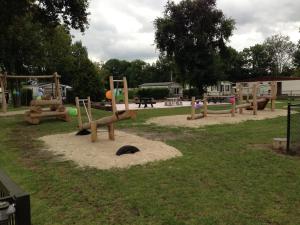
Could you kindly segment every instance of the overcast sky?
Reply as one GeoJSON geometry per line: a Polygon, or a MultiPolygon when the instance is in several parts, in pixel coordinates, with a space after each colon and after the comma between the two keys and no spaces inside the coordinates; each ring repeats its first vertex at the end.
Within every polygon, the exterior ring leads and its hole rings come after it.
{"type": "MultiPolygon", "coordinates": [[[[140,59],[151,62],[157,58],[158,52],[155,47],[154,42],[154,31],[153,22],[157,17],[161,17],[167,0],[90,0],[90,25],[88,30],[83,35],[78,32],[73,32],[76,40],[81,40],[88,50],[91,59],[97,61],[105,61],[111,58],[115,58],[129,60],[140,59]]],[[[224,12],[227,17],[233,18],[236,22],[236,28],[229,44],[237,50],[241,50],[257,43],[262,43],[265,38],[278,33],[290,36],[292,41],[297,42],[300,38],[299,28],[300,28],[300,0],[217,0],[217,6],[224,12]]],[[[175,0],[176,3],[181,0],[175,0]]]]}

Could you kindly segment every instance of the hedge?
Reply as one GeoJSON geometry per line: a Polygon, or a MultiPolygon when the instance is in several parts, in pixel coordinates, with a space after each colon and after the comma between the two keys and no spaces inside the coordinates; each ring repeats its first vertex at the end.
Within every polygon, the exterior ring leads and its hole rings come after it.
{"type": "Polygon", "coordinates": [[[24,88],[22,89],[21,90],[21,105],[25,106],[29,106],[31,101],[33,98],[33,93],[32,89],[24,88]]]}
{"type": "Polygon", "coordinates": [[[141,98],[153,98],[157,100],[159,99],[163,99],[169,96],[169,89],[165,88],[147,88],[142,89],[139,89],[137,92],[137,96],[141,98]]]}
{"type": "Polygon", "coordinates": [[[196,88],[190,88],[192,89],[187,89],[183,90],[183,95],[184,97],[188,97],[190,99],[191,97],[195,97],[200,98],[201,96],[201,95],[198,89],[196,88]]]}

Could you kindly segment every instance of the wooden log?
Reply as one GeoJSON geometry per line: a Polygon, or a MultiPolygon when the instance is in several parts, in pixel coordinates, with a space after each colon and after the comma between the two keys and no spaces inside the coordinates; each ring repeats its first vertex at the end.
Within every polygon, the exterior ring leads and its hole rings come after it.
{"type": "Polygon", "coordinates": [[[113,76],[110,76],[110,88],[112,99],[111,98],[112,106],[112,110],[115,115],[116,111],[117,113],[116,102],[114,91],[114,85],[113,76]]]}
{"type": "MultiPolygon", "coordinates": [[[[243,101],[243,88],[242,84],[239,84],[239,100],[240,102],[239,103],[242,103],[243,101]]],[[[242,114],[243,114],[243,107],[239,108],[239,113],[242,114]]],[[[240,105],[242,104],[238,104],[240,105]]]]}
{"type": "Polygon", "coordinates": [[[207,114],[231,114],[232,113],[232,109],[227,109],[229,110],[207,110],[207,114]]]}
{"type": "Polygon", "coordinates": [[[203,113],[199,114],[195,114],[193,118],[190,116],[187,117],[187,120],[195,120],[199,119],[204,118],[204,117],[203,113]]]}
{"type": "MultiPolygon", "coordinates": [[[[98,127],[110,124],[121,120],[125,120],[131,118],[135,118],[137,112],[132,110],[128,110],[130,111],[126,111],[119,115],[115,115],[104,117],[94,121],[95,122],[96,122],[98,127]]],[[[81,129],[90,129],[90,123],[85,123],[83,124],[81,129]]]]}
{"type": "Polygon", "coordinates": [[[91,100],[89,95],[87,99],[88,99],[88,109],[89,117],[91,121],[93,120],[92,115],[92,113],[91,100]]]}
{"type": "Polygon", "coordinates": [[[250,103],[246,103],[237,105],[236,106],[237,109],[241,109],[249,107],[253,104],[250,103]]]}
{"type": "Polygon", "coordinates": [[[78,126],[81,131],[83,123],[82,121],[81,112],[79,98],[77,97],[76,96],[75,100],[77,111],[78,126]]]}
{"type": "Polygon", "coordinates": [[[97,123],[93,121],[91,123],[91,140],[92,142],[96,142],[97,140],[97,123]]]}
{"type": "Polygon", "coordinates": [[[128,90],[128,86],[126,77],[123,77],[123,92],[124,96],[125,110],[128,111],[129,109],[129,105],[128,90]]]}
{"type": "Polygon", "coordinates": [[[0,78],[1,91],[2,93],[1,92],[2,100],[2,112],[5,113],[7,112],[7,105],[5,93],[5,78],[3,77],[0,78]]]}
{"type": "MultiPolygon", "coordinates": [[[[53,80],[54,76],[55,75],[35,75],[37,76],[28,75],[30,76],[26,75],[6,75],[5,77],[11,79],[50,79],[52,78],[53,80]]],[[[0,77],[4,77],[4,75],[1,74],[0,77]]],[[[62,76],[58,75],[56,76],[59,78],[62,76]]]]}
{"type": "Polygon", "coordinates": [[[191,120],[194,120],[195,118],[195,97],[192,97],[191,108],[191,120]]]}
{"type": "Polygon", "coordinates": [[[253,87],[253,94],[252,92],[253,98],[253,104],[252,102],[253,108],[253,115],[257,115],[258,106],[257,103],[257,84],[254,84],[253,87]]]}
{"type": "Polygon", "coordinates": [[[52,99],[54,100],[31,100],[30,105],[33,106],[44,106],[57,105],[61,105],[61,101],[56,99],[52,99]]]}
{"type": "Polygon", "coordinates": [[[39,106],[31,106],[30,109],[30,113],[41,113],[43,111],[41,107],[39,106]]]}
{"type": "Polygon", "coordinates": [[[235,98],[234,101],[232,104],[231,112],[231,116],[234,117],[236,112],[236,108],[235,105],[236,107],[235,98]]]}
{"type": "Polygon", "coordinates": [[[44,111],[40,113],[36,113],[30,112],[29,116],[32,118],[36,118],[49,117],[55,117],[64,116],[68,113],[65,111],[66,112],[50,111],[44,111]]]}
{"type": "Polygon", "coordinates": [[[112,123],[110,124],[108,124],[108,134],[109,140],[110,140],[114,141],[115,139],[114,128],[114,124],[112,123]]]}
{"type": "Polygon", "coordinates": [[[207,114],[208,108],[208,101],[206,97],[208,96],[204,95],[203,111],[203,116],[206,117],[207,117],[207,116],[208,112],[207,114]]]}

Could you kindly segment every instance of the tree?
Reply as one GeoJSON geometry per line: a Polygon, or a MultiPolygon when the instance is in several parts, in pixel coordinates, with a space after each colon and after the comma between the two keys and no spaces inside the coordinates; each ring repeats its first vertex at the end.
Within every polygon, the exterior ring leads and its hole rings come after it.
{"type": "Polygon", "coordinates": [[[53,52],[52,47],[58,50],[58,44],[61,48],[59,50],[65,53],[65,48],[69,48],[71,38],[69,32],[70,28],[78,29],[83,32],[86,28],[88,24],[87,15],[88,0],[67,1],[55,0],[51,1],[47,0],[12,0],[1,2],[0,15],[0,63],[1,69],[11,73],[35,73],[39,72],[44,73],[48,71],[49,61],[47,62],[49,55],[53,52]],[[69,40],[52,44],[54,38],[59,36],[69,40]],[[61,45],[66,44],[65,47],[61,45]]]}
{"type": "Polygon", "coordinates": [[[295,50],[295,43],[291,42],[289,37],[278,34],[269,38],[268,37],[264,43],[264,45],[265,45],[272,62],[273,66],[272,71],[274,75],[280,75],[284,70],[288,70],[292,68],[293,66],[293,57],[295,50]]]}
{"type": "Polygon", "coordinates": [[[157,47],[160,51],[161,55],[166,56],[175,62],[181,76],[181,80],[188,83],[202,91],[206,85],[214,84],[218,80],[220,72],[222,69],[220,53],[226,46],[226,43],[231,35],[234,28],[234,20],[225,17],[222,11],[217,9],[215,0],[184,0],[177,4],[172,1],[168,1],[165,7],[164,16],[156,19],[154,23],[156,28],[155,37],[155,42],[157,47]]]}

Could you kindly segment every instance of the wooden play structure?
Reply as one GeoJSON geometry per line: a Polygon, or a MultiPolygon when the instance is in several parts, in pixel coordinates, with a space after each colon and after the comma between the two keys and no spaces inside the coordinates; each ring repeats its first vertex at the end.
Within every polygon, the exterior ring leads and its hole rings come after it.
{"type": "Polygon", "coordinates": [[[109,79],[110,81],[110,88],[112,97],[111,102],[112,100],[112,111],[113,115],[105,117],[98,119],[94,119],[92,115],[91,105],[91,101],[89,97],[86,99],[80,99],[76,96],[76,105],[78,113],[77,112],[78,120],[78,124],[79,130],[78,134],[83,133],[81,134],[86,134],[89,128],[91,135],[91,141],[96,143],[97,139],[97,128],[105,125],[108,129],[109,139],[111,140],[115,140],[114,127],[114,123],[118,121],[137,117],[136,116],[136,111],[130,110],[129,111],[128,90],[127,81],[125,76],[122,80],[114,80],[111,75],[109,79]],[[125,111],[117,111],[116,103],[116,99],[114,93],[114,83],[123,83],[124,102],[125,106],[125,111]],[[85,110],[88,120],[88,122],[83,122],[81,112],[81,106],[83,106],[85,110]]]}
{"type": "Polygon", "coordinates": [[[62,101],[60,84],[59,80],[60,76],[56,73],[52,75],[35,75],[37,76],[31,75],[32,76],[14,75],[0,74],[0,79],[2,99],[2,112],[5,113],[7,112],[7,100],[5,94],[7,82],[8,79],[53,79],[55,86],[53,99],[52,97],[48,97],[44,99],[36,100],[32,100],[30,103],[30,110],[25,112],[25,120],[31,124],[39,124],[42,118],[48,118],[52,117],[64,120],[69,122],[69,117],[66,108],[63,106],[62,101]]]}
{"type": "Polygon", "coordinates": [[[242,115],[244,109],[253,111],[253,115],[257,115],[258,110],[264,110],[270,100],[271,102],[271,111],[275,111],[275,102],[277,94],[277,87],[276,82],[272,82],[269,87],[271,92],[267,94],[258,94],[259,87],[262,85],[256,83],[251,87],[244,87],[240,84],[237,91],[235,95],[229,96],[210,96],[204,95],[203,104],[201,113],[196,114],[196,110],[197,106],[195,97],[192,98],[191,109],[191,116],[186,117],[189,120],[194,120],[206,117],[210,114],[230,114],[233,118],[237,112],[242,115]],[[208,110],[208,101],[210,97],[215,99],[219,97],[223,99],[226,98],[230,99],[231,109],[221,110],[208,110]],[[243,94],[246,89],[246,96],[243,94]]]}

